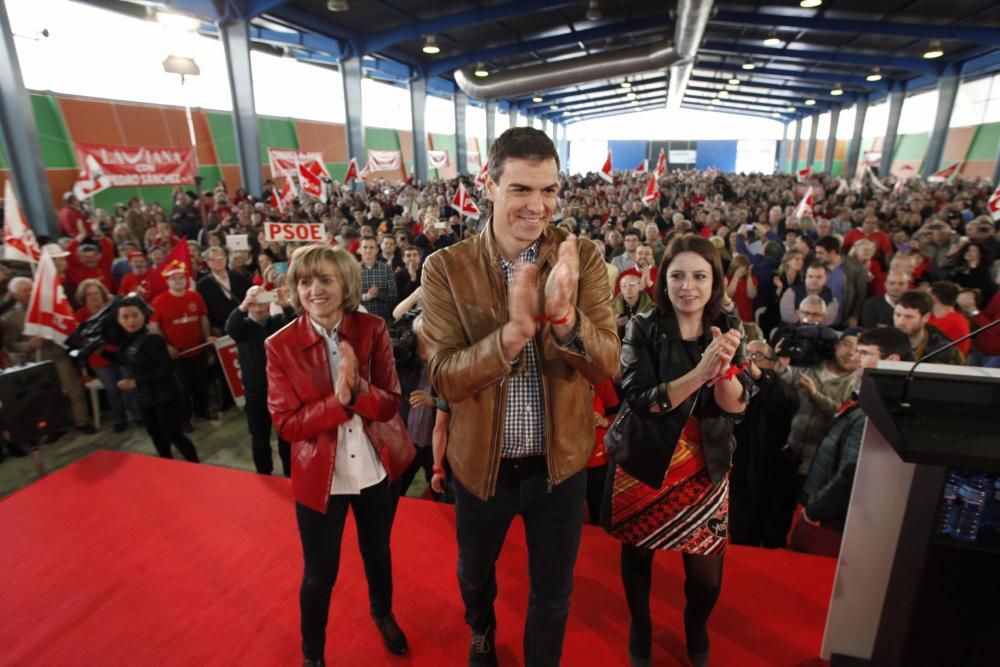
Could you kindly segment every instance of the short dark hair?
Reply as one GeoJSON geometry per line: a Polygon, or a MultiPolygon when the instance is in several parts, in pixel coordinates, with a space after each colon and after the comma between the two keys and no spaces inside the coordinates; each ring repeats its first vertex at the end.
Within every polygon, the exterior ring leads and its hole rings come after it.
{"type": "Polygon", "coordinates": [[[725,275],[722,269],[720,255],[714,245],[705,238],[694,234],[676,235],[668,244],[660,264],[654,291],[654,301],[660,313],[673,314],[673,306],[668,297],[666,287],[668,268],[677,255],[686,252],[693,252],[707,261],[711,267],[713,282],[710,299],[704,308],[709,320],[715,322],[721,312],[725,287],[725,275]]]}
{"type": "Polygon", "coordinates": [[[836,237],[828,235],[820,238],[816,241],[815,247],[822,248],[828,252],[835,252],[840,254],[841,250],[841,242],[836,237]]]}
{"type": "Polygon", "coordinates": [[[816,259],[807,266],[806,270],[813,269],[820,269],[827,273],[827,267],[816,259]]]}
{"type": "Polygon", "coordinates": [[[920,290],[908,290],[901,295],[897,301],[896,305],[909,309],[915,309],[919,311],[922,316],[932,311],[933,304],[930,296],[927,292],[920,290]]]}
{"type": "Polygon", "coordinates": [[[955,306],[960,289],[958,285],[950,281],[937,281],[931,284],[930,291],[933,296],[944,306],[955,306]]]}
{"type": "Polygon", "coordinates": [[[894,354],[898,355],[901,361],[913,361],[914,359],[908,336],[899,329],[892,327],[878,327],[868,330],[861,334],[858,341],[858,345],[874,345],[878,347],[881,358],[886,358],[894,354]]]}
{"type": "Polygon", "coordinates": [[[509,158],[520,159],[540,162],[550,159],[554,159],[558,170],[560,166],[559,156],[551,139],[543,131],[529,127],[512,127],[504,132],[497,138],[489,149],[488,162],[488,168],[490,176],[494,182],[498,183],[502,174],[505,161],[509,158]]]}
{"type": "Polygon", "coordinates": [[[634,236],[642,240],[642,235],[636,227],[630,227],[623,232],[623,237],[634,236]]]}

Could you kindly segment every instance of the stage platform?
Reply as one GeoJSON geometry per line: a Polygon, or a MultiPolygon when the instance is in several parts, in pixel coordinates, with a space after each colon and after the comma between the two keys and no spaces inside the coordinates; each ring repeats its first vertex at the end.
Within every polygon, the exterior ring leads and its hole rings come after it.
{"type": "MultiPolygon", "coordinates": [[[[0,573],[0,664],[21,666],[202,665],[300,666],[297,599],[301,559],[288,480],[134,454],[98,451],[0,501],[0,573]]],[[[367,594],[352,521],[348,521],[339,580],[334,591],[328,631],[327,659],[330,665],[464,665],[469,637],[457,588],[454,516],[450,506],[412,499],[402,499],[393,532],[395,615],[410,639],[411,653],[401,658],[386,653],[368,616],[367,594]]],[[[788,552],[732,547],[728,554],[722,595],[709,625],[713,665],[746,667],[823,665],[818,656],[836,561],[788,552]]],[[[625,665],[628,617],[618,574],[618,544],[598,528],[586,527],[583,537],[563,658],[564,666],[625,665]]],[[[523,527],[515,521],[498,565],[498,649],[501,666],[523,665],[521,639],[528,587],[523,527]]],[[[682,570],[678,554],[662,553],[654,561],[654,665],[684,664],[682,570]]]]}

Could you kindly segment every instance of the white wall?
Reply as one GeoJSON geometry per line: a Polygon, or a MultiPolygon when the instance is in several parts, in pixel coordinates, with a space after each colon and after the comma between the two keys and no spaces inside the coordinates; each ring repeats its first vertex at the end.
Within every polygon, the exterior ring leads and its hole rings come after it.
{"type": "Polygon", "coordinates": [[[778,120],[683,109],[668,112],[665,108],[646,111],[575,122],[568,126],[568,137],[571,141],[584,140],[651,140],[774,139],[780,139],[784,126],[778,120]]]}

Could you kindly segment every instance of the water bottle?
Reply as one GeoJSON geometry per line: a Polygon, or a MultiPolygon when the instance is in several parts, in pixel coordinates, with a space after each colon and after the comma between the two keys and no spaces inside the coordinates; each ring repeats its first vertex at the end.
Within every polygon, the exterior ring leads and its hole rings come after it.
{"type": "Polygon", "coordinates": [[[941,500],[935,520],[934,533],[940,535],[953,535],[959,514],[958,493],[958,488],[963,480],[956,469],[949,469],[945,482],[941,500]]]}
{"type": "Polygon", "coordinates": [[[968,542],[974,542],[978,537],[990,488],[988,475],[980,472],[971,472],[958,488],[958,495],[961,505],[954,533],[954,538],[968,542]]]}

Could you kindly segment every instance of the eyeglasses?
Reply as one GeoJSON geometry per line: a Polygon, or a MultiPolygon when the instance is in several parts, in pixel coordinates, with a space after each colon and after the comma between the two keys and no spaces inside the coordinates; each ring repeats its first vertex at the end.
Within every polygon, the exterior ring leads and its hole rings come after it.
{"type": "Polygon", "coordinates": [[[799,312],[801,316],[805,317],[822,318],[825,316],[825,312],[808,311],[800,310],[799,312]]]}
{"type": "Polygon", "coordinates": [[[749,355],[751,360],[756,361],[776,361],[777,357],[771,356],[761,352],[754,352],[749,355]]]}

